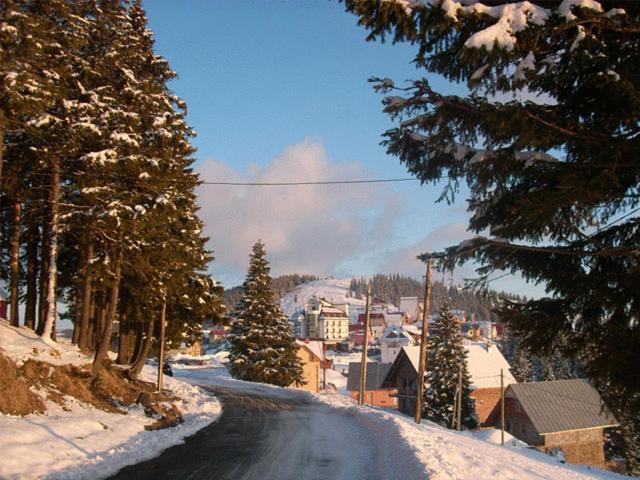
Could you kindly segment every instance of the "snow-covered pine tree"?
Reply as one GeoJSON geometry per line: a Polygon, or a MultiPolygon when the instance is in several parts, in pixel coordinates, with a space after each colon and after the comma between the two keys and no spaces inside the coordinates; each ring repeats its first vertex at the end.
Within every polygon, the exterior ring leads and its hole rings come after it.
{"type": "Polygon", "coordinates": [[[477,424],[473,399],[470,396],[471,391],[469,383],[469,377],[466,352],[458,321],[451,312],[447,304],[442,304],[433,325],[433,333],[430,335],[425,376],[424,411],[424,417],[449,428],[455,415],[454,406],[458,389],[460,370],[462,375],[462,409],[461,413],[462,425],[472,429],[477,424]]]}
{"type": "Polygon", "coordinates": [[[296,354],[295,339],[287,319],[276,301],[271,286],[270,269],[263,242],[258,240],[253,247],[247,276],[242,286],[242,295],[232,315],[235,320],[229,340],[231,345],[229,360],[229,370],[234,377],[244,380],[286,386],[304,384],[301,363],[296,354]]]}
{"type": "MultiPolygon", "coordinates": [[[[535,0],[518,2],[502,0],[344,0],[346,6],[370,32],[369,39],[385,39],[416,44],[415,64],[426,71],[469,86],[469,94],[459,96],[436,93],[426,75],[401,87],[386,78],[374,79],[377,90],[392,94],[384,99],[385,111],[399,124],[385,133],[388,152],[395,155],[424,183],[446,179],[442,199],[450,200],[462,181],[469,185],[470,230],[483,235],[447,249],[442,258],[448,267],[472,260],[479,262],[482,281],[489,280],[494,271],[504,269],[547,287],[547,298],[505,304],[501,315],[524,345],[540,356],[559,349],[566,357],[580,357],[588,376],[599,386],[604,399],[620,418],[640,410],[640,370],[637,366],[640,343],[640,270],[637,265],[640,248],[640,162],[640,77],[640,2],[617,0],[535,0]]],[[[626,457],[633,472],[640,473],[640,457],[626,457]]]]}

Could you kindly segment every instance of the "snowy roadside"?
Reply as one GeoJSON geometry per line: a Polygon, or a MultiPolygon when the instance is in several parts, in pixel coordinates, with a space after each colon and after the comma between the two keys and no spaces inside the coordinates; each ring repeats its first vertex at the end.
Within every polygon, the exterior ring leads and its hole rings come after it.
{"type": "Polygon", "coordinates": [[[473,480],[496,477],[506,480],[554,479],[565,480],[592,479],[605,480],[623,480],[627,477],[592,467],[559,463],[558,459],[532,449],[507,434],[505,447],[499,445],[499,430],[484,430],[476,432],[455,432],[426,421],[417,426],[411,418],[397,412],[371,407],[358,407],[353,399],[345,395],[330,393],[315,394],[304,391],[242,381],[231,378],[225,368],[203,368],[176,371],[177,376],[195,384],[224,387],[248,393],[265,394],[278,398],[301,398],[314,399],[329,407],[348,411],[357,422],[373,434],[378,452],[376,461],[380,462],[380,471],[385,471],[390,464],[404,472],[412,472],[410,478],[428,478],[432,480],[473,480]]]}
{"type": "MultiPolygon", "coordinates": [[[[60,480],[69,479],[106,478],[125,466],[155,457],[168,447],[182,443],[185,437],[192,435],[216,419],[221,414],[221,405],[215,397],[199,388],[165,376],[165,388],[181,399],[175,402],[185,421],[178,426],[161,430],[146,431],[145,427],[156,421],[146,416],[141,405],[120,408],[128,414],[106,412],[66,395],[64,407],[48,399],[44,400],[47,410],[47,414],[30,414],[23,417],[0,414],[0,478],[8,480],[46,478],[60,480]]],[[[20,364],[30,358],[58,365],[68,364],[82,365],[91,361],[68,342],[46,343],[26,328],[15,329],[0,320],[0,352],[20,364]]],[[[140,376],[141,380],[154,382],[157,369],[146,365],[140,376]]]]}
{"type": "Polygon", "coordinates": [[[413,419],[399,413],[372,407],[358,407],[353,400],[342,395],[320,393],[314,395],[319,401],[334,408],[347,410],[361,423],[376,434],[380,441],[390,449],[393,455],[414,454],[424,466],[425,478],[432,480],[475,480],[499,476],[501,480],[549,479],[568,480],[589,479],[612,480],[630,478],[596,468],[579,465],[563,464],[553,457],[529,448],[521,442],[507,435],[504,448],[499,445],[499,432],[495,430],[485,430],[477,432],[457,432],[445,429],[431,422],[423,421],[420,425],[414,424],[413,419]]]}

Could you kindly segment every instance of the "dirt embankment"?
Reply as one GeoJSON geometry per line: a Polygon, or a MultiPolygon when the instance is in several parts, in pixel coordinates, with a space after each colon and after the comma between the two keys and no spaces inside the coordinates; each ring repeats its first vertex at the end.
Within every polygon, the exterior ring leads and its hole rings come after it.
{"type": "Polygon", "coordinates": [[[148,429],[166,428],[182,422],[181,413],[173,403],[177,398],[158,394],[153,384],[128,378],[125,371],[108,365],[102,370],[97,378],[92,379],[89,368],[70,365],[57,366],[40,360],[29,359],[20,366],[0,353],[0,413],[14,415],[42,414],[46,412],[45,399],[55,402],[66,410],[65,396],[73,397],[79,401],[108,412],[126,414],[125,407],[139,403],[143,405],[146,414],[156,420],[148,429]]]}

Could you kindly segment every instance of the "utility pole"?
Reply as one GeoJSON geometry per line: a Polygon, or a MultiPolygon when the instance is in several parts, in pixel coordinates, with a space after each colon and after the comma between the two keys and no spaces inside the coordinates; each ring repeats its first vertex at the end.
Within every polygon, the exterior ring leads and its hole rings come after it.
{"type": "Polygon", "coordinates": [[[415,413],[415,422],[419,424],[422,417],[423,392],[424,386],[424,376],[426,368],[428,333],[429,307],[430,303],[431,281],[431,275],[432,259],[428,258],[425,282],[425,291],[423,309],[422,327],[420,349],[419,368],[417,382],[416,406],[415,413]]]}
{"type": "Polygon", "coordinates": [[[461,422],[462,400],[462,366],[463,364],[461,360],[459,367],[458,384],[457,392],[458,396],[457,403],[457,416],[456,427],[459,432],[461,429],[461,422]]]}
{"type": "Polygon", "coordinates": [[[369,281],[367,288],[365,322],[363,334],[363,348],[360,373],[360,380],[358,401],[358,405],[364,405],[364,397],[366,385],[367,356],[368,336],[370,313],[371,284],[369,281]]]}
{"type": "Polygon", "coordinates": [[[456,387],[456,389],[454,397],[454,405],[451,422],[451,429],[455,428],[456,423],[456,419],[457,415],[456,416],[457,411],[458,393],[458,387],[456,387]]]}
{"type": "Polygon", "coordinates": [[[157,387],[158,393],[162,393],[163,374],[164,362],[164,343],[165,331],[166,309],[166,296],[163,302],[161,313],[160,332],[159,346],[158,367],[157,387]]]}
{"type": "MultiPolygon", "coordinates": [[[[326,377],[327,361],[326,357],[324,358],[322,360],[323,380],[323,388],[325,391],[327,387],[326,384],[326,377]]],[[[322,343],[323,351],[323,357],[324,357],[325,347],[325,343],[324,338],[322,343]]]]}
{"type": "Polygon", "coordinates": [[[504,381],[503,368],[500,371],[500,382],[501,396],[500,400],[501,404],[501,445],[504,445],[504,434],[505,416],[504,393],[504,381]]]}

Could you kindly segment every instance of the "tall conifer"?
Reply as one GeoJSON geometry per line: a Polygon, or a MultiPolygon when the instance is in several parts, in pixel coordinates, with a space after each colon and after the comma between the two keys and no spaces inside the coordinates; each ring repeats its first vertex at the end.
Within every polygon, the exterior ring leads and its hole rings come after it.
{"type": "Polygon", "coordinates": [[[248,272],[242,287],[242,295],[232,315],[235,319],[230,340],[231,346],[229,360],[229,370],[234,377],[244,380],[286,386],[303,384],[301,363],[296,354],[297,349],[294,336],[287,320],[274,297],[269,274],[270,269],[263,242],[257,241],[253,247],[248,272]]]}
{"type": "Polygon", "coordinates": [[[456,398],[461,375],[462,395],[462,404],[461,419],[462,425],[472,428],[477,424],[474,415],[474,405],[470,395],[469,377],[466,352],[460,330],[459,322],[451,312],[447,304],[443,304],[438,312],[429,341],[425,379],[425,392],[424,397],[425,417],[444,426],[451,427],[456,414],[454,407],[456,403],[456,398]]]}

